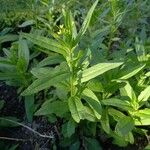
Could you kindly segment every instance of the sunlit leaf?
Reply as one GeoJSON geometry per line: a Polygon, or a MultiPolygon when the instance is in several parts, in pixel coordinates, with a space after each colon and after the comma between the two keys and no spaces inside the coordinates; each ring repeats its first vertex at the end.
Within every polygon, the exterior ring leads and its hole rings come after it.
{"type": "Polygon", "coordinates": [[[138,97],[138,101],[140,102],[143,101],[147,101],[150,96],[150,85],[142,91],[138,97]]]}
{"type": "Polygon", "coordinates": [[[44,89],[48,88],[53,85],[54,87],[56,83],[59,82],[60,82],[67,79],[69,75],[66,71],[62,71],[60,72],[59,72],[55,74],[52,75],[54,76],[46,75],[34,81],[22,94],[23,95],[30,95],[38,92],[44,89]]]}
{"type": "Polygon", "coordinates": [[[114,106],[120,108],[124,110],[129,111],[131,110],[132,112],[133,109],[128,101],[124,100],[122,100],[115,98],[109,98],[111,99],[106,99],[101,101],[103,105],[110,106],[114,106]]]}
{"type": "Polygon", "coordinates": [[[99,120],[101,118],[102,110],[101,104],[97,97],[96,96],[91,90],[86,88],[83,92],[83,97],[85,100],[91,107],[95,113],[95,115],[99,120]]]}
{"type": "Polygon", "coordinates": [[[118,67],[124,63],[100,63],[98,64],[97,64],[83,71],[82,77],[81,80],[82,83],[90,80],[91,79],[92,79],[104,73],[105,73],[105,72],[118,67]]]}
{"type": "Polygon", "coordinates": [[[85,19],[84,20],[84,21],[80,30],[75,40],[75,45],[78,43],[86,31],[88,27],[93,13],[97,4],[98,4],[98,0],[96,0],[94,4],[92,6],[88,12],[88,13],[85,19]]]}
{"type": "Polygon", "coordinates": [[[41,47],[54,52],[61,54],[64,56],[68,55],[67,54],[66,52],[68,48],[63,46],[56,41],[57,40],[50,39],[46,37],[41,36],[33,34],[22,33],[21,35],[25,38],[29,40],[35,44],[41,47]]]}

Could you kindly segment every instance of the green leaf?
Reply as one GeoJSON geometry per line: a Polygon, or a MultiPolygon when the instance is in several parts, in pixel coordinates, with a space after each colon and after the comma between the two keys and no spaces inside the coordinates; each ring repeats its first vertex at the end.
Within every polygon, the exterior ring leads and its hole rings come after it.
{"type": "Polygon", "coordinates": [[[85,145],[87,150],[102,150],[102,148],[97,140],[93,138],[85,138],[85,145]]]}
{"type": "Polygon", "coordinates": [[[69,137],[75,133],[76,124],[74,120],[72,119],[70,119],[67,124],[67,129],[68,137],[69,137]]]}
{"type": "Polygon", "coordinates": [[[130,117],[124,116],[126,117],[121,118],[118,122],[115,129],[118,134],[122,136],[125,136],[129,134],[129,132],[133,130],[134,126],[134,122],[132,118],[130,117]]]}
{"type": "Polygon", "coordinates": [[[57,119],[56,115],[52,114],[47,116],[48,117],[48,121],[51,123],[55,123],[57,120],[57,119]]]}
{"type": "Polygon", "coordinates": [[[129,141],[132,145],[134,142],[134,138],[132,132],[128,132],[130,133],[125,136],[122,136],[115,132],[111,132],[111,136],[114,138],[113,143],[116,144],[121,147],[126,147],[128,144],[129,141]]]}
{"type": "Polygon", "coordinates": [[[9,72],[1,73],[0,71],[0,80],[10,80],[20,78],[16,72],[9,72]]]}
{"type": "Polygon", "coordinates": [[[65,72],[67,71],[59,71],[61,72],[56,72],[58,73],[51,75],[53,76],[47,75],[46,75],[34,81],[22,94],[23,96],[28,95],[30,95],[38,92],[42,90],[50,87],[51,86],[55,86],[56,83],[58,82],[58,83],[62,81],[67,79],[69,75],[70,74],[65,72]]]}
{"type": "Polygon", "coordinates": [[[80,30],[75,40],[75,45],[79,42],[86,31],[89,25],[90,21],[92,17],[93,11],[94,13],[95,8],[98,3],[98,0],[96,0],[90,9],[85,19],[84,20],[84,21],[80,30]]]}
{"type": "Polygon", "coordinates": [[[34,23],[35,25],[35,21],[33,20],[28,20],[24,22],[20,25],[18,27],[22,28],[33,25],[34,23]]]}
{"type": "Polygon", "coordinates": [[[5,71],[8,70],[9,71],[15,69],[15,65],[9,60],[7,58],[1,57],[0,58],[0,69],[1,71],[5,71]]]}
{"type": "Polygon", "coordinates": [[[28,46],[26,40],[19,39],[19,43],[18,54],[18,58],[20,59],[24,59],[26,65],[25,68],[27,68],[29,63],[29,54],[30,56],[28,46]]]}
{"type": "Polygon", "coordinates": [[[103,92],[104,90],[103,86],[99,80],[97,79],[93,79],[91,80],[87,83],[87,87],[91,90],[95,92],[103,92]]]}
{"type": "Polygon", "coordinates": [[[19,144],[15,145],[10,146],[8,150],[16,150],[18,148],[19,144]]]}
{"type": "Polygon", "coordinates": [[[75,133],[76,123],[72,118],[67,122],[68,123],[63,124],[62,128],[62,132],[65,138],[69,138],[70,137],[75,133]]]}
{"type": "Polygon", "coordinates": [[[150,144],[149,144],[143,149],[146,150],[150,150],[150,144]]]}
{"type": "Polygon", "coordinates": [[[136,96],[133,90],[133,89],[129,83],[128,81],[125,86],[122,88],[120,88],[121,96],[127,96],[132,100],[136,100],[136,96]]]}
{"type": "Polygon", "coordinates": [[[125,135],[126,141],[130,142],[130,144],[134,144],[134,137],[132,132],[128,132],[130,133],[126,136],[125,135]]]}
{"type": "Polygon", "coordinates": [[[101,101],[102,104],[108,106],[114,106],[122,109],[128,111],[133,111],[133,109],[128,101],[122,100],[115,98],[111,98],[109,99],[105,99],[101,101]]]}
{"type": "Polygon", "coordinates": [[[150,71],[148,71],[145,75],[146,77],[150,77],[150,71]]]}
{"type": "Polygon", "coordinates": [[[15,127],[19,126],[17,123],[11,122],[11,120],[17,122],[19,122],[19,119],[15,117],[8,116],[6,117],[0,117],[0,127],[15,127]],[[10,121],[9,122],[9,120],[10,120],[10,121]]]}
{"type": "Polygon", "coordinates": [[[42,67],[38,68],[39,67],[35,68],[32,68],[31,73],[37,78],[41,78],[45,76],[49,76],[47,75],[52,76],[54,73],[54,68],[50,67],[42,67]]]}
{"type": "Polygon", "coordinates": [[[34,107],[34,95],[29,95],[31,96],[25,96],[25,108],[28,121],[31,123],[33,119],[34,107]]]}
{"type": "Polygon", "coordinates": [[[74,143],[70,145],[72,146],[69,147],[69,150],[79,150],[80,148],[80,142],[78,140],[74,143]]]}
{"type": "Polygon", "coordinates": [[[84,106],[81,101],[79,97],[70,97],[68,101],[69,109],[74,120],[75,120],[78,124],[83,117],[82,116],[82,114],[85,110],[84,106]]]}
{"type": "Polygon", "coordinates": [[[12,41],[16,41],[18,39],[18,35],[11,34],[7,34],[7,35],[0,36],[0,44],[6,42],[12,41]]]}
{"type": "Polygon", "coordinates": [[[106,109],[104,109],[102,115],[101,120],[100,121],[103,129],[108,135],[110,132],[110,127],[109,123],[108,110],[106,109]]]}
{"type": "Polygon", "coordinates": [[[109,108],[108,111],[109,115],[111,115],[114,119],[114,120],[118,121],[122,118],[126,116],[121,112],[115,109],[111,108],[109,108]]]}
{"type": "MultiPolygon", "coordinates": [[[[68,88],[66,82],[65,83],[61,82],[61,83],[56,85],[56,89],[55,91],[58,98],[62,100],[65,100],[68,99],[68,92],[69,92],[69,87],[68,88]],[[61,85],[62,84],[62,85],[61,85]],[[66,85],[65,84],[66,84],[66,85]]],[[[69,85],[68,85],[69,86],[69,85]]]]}
{"type": "Polygon", "coordinates": [[[141,102],[146,101],[147,101],[150,96],[150,85],[144,89],[140,94],[138,97],[138,101],[140,102],[143,101],[141,102]]]}
{"type": "Polygon", "coordinates": [[[97,122],[98,121],[96,117],[97,116],[99,116],[94,112],[96,111],[92,111],[94,110],[89,107],[85,106],[84,107],[85,111],[81,113],[82,119],[86,119],[92,122],[97,122]],[[96,115],[95,116],[95,114],[96,114],[96,115]]]}
{"type": "Polygon", "coordinates": [[[137,39],[136,37],[135,48],[138,60],[141,61],[147,61],[148,59],[147,60],[145,49],[142,41],[139,41],[138,37],[137,39]]]}
{"type": "Polygon", "coordinates": [[[130,82],[126,82],[126,85],[122,88],[120,88],[121,97],[122,96],[128,96],[130,99],[133,107],[136,109],[138,108],[137,98],[135,94],[133,89],[129,83],[130,82]]]}
{"type": "Polygon", "coordinates": [[[38,65],[38,67],[41,67],[51,65],[59,64],[65,60],[63,56],[56,54],[53,55],[48,57],[42,60],[38,65]]]}
{"type": "Polygon", "coordinates": [[[137,64],[134,66],[130,66],[130,64],[127,64],[124,68],[119,71],[119,73],[118,78],[121,79],[128,79],[132,77],[142,70],[143,68],[144,70],[145,64],[141,64],[137,65],[137,64]]]}
{"type": "Polygon", "coordinates": [[[63,11],[64,16],[65,20],[65,26],[69,31],[69,35],[70,33],[71,37],[69,37],[69,40],[75,39],[77,35],[77,32],[74,20],[72,16],[72,15],[71,11],[63,11]]]}
{"type": "Polygon", "coordinates": [[[21,35],[25,38],[29,40],[33,43],[41,47],[54,52],[61,54],[64,56],[68,55],[67,54],[66,51],[69,49],[63,45],[59,44],[56,40],[51,39],[41,36],[33,34],[29,33],[31,34],[23,33],[21,33],[21,35]]]}
{"type": "Polygon", "coordinates": [[[145,109],[139,110],[134,113],[135,119],[134,118],[135,121],[135,125],[150,125],[150,109],[146,108],[145,109]]]}
{"type": "Polygon", "coordinates": [[[95,115],[99,120],[101,118],[102,110],[102,108],[100,102],[96,96],[91,90],[86,88],[83,92],[83,97],[87,103],[88,103],[95,113],[95,115]]]}
{"type": "Polygon", "coordinates": [[[93,110],[88,107],[83,105],[80,98],[76,96],[77,97],[70,97],[68,101],[69,109],[74,120],[78,123],[79,123],[82,118],[82,120],[86,119],[90,121],[95,122],[96,120],[95,114],[94,114],[93,110]]]}
{"type": "Polygon", "coordinates": [[[83,71],[81,81],[81,83],[88,81],[91,79],[92,79],[104,73],[105,73],[105,72],[118,67],[124,63],[100,63],[98,64],[97,64],[83,71]]]}
{"type": "Polygon", "coordinates": [[[46,100],[48,101],[44,102],[40,109],[35,113],[36,116],[47,115],[54,114],[52,113],[56,114],[56,115],[61,117],[62,116],[67,112],[69,111],[68,108],[68,106],[66,102],[58,101],[51,102],[53,101],[49,100],[46,100]]]}

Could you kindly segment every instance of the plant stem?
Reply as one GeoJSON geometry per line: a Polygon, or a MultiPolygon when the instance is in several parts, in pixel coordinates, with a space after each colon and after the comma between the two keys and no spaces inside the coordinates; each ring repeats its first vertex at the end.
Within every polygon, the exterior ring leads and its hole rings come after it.
{"type": "Polygon", "coordinates": [[[72,61],[73,63],[73,55],[72,50],[70,50],[69,61],[69,65],[71,74],[70,79],[70,96],[73,97],[74,93],[74,87],[73,83],[74,75],[74,71],[72,61]]]}

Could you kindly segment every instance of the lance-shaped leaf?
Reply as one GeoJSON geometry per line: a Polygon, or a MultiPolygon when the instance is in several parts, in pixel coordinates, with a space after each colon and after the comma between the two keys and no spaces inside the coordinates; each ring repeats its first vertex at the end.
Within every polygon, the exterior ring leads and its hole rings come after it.
{"type": "Polygon", "coordinates": [[[69,109],[74,120],[78,123],[80,122],[80,121],[83,117],[82,118],[82,113],[86,112],[85,111],[85,108],[81,101],[82,100],[78,97],[70,97],[68,101],[69,109]]]}
{"type": "Polygon", "coordinates": [[[53,73],[54,75],[54,68],[50,67],[41,67],[39,68],[33,68],[31,71],[32,74],[37,78],[41,78],[46,75],[50,75],[50,77],[53,73]]]}
{"type": "Polygon", "coordinates": [[[53,76],[47,75],[43,76],[43,77],[36,80],[21,94],[24,95],[30,95],[34,93],[36,93],[42,90],[50,87],[51,86],[55,86],[55,84],[67,79],[69,75],[69,73],[65,71],[61,71],[57,73],[52,75],[53,76]]]}
{"type": "Polygon", "coordinates": [[[124,100],[122,100],[115,98],[111,98],[109,99],[105,99],[101,101],[103,105],[112,106],[114,106],[122,109],[128,111],[133,111],[133,109],[130,104],[130,103],[124,100]]]}
{"type": "Polygon", "coordinates": [[[147,101],[150,96],[150,85],[142,91],[138,97],[138,101],[147,101]]]}
{"type": "Polygon", "coordinates": [[[48,37],[45,37],[33,34],[22,33],[21,35],[25,38],[29,40],[33,43],[41,47],[54,52],[61,54],[64,56],[68,55],[67,54],[66,52],[68,48],[63,45],[62,45],[55,40],[47,38],[48,37]]]}
{"type": "Polygon", "coordinates": [[[120,111],[116,109],[112,108],[109,108],[108,111],[109,115],[111,115],[114,119],[115,120],[117,121],[126,116],[127,115],[125,115],[120,111]]]}
{"type": "Polygon", "coordinates": [[[65,113],[69,111],[68,108],[68,106],[66,102],[58,101],[54,101],[54,102],[50,100],[48,100],[44,102],[41,107],[35,114],[36,116],[47,115],[53,114],[53,113],[57,115],[57,116],[61,116],[65,114],[65,113]]]}
{"type": "Polygon", "coordinates": [[[118,134],[122,136],[125,136],[129,134],[129,132],[133,130],[134,126],[134,122],[132,118],[127,116],[126,116],[122,118],[118,121],[118,122],[115,129],[118,134]]]}
{"type": "Polygon", "coordinates": [[[7,35],[0,36],[0,44],[4,42],[12,41],[16,41],[18,39],[18,35],[11,34],[7,34],[7,35]]]}
{"type": "Polygon", "coordinates": [[[16,80],[21,78],[20,77],[16,72],[0,72],[0,80],[14,80],[12,79],[16,80]]]}
{"type": "Polygon", "coordinates": [[[25,108],[28,121],[31,123],[33,119],[34,107],[34,102],[35,98],[34,100],[34,95],[29,95],[31,96],[25,96],[25,101],[24,99],[25,103],[25,108]]]}
{"type": "Polygon", "coordinates": [[[29,51],[28,46],[26,40],[24,40],[20,39],[19,42],[18,54],[18,58],[21,59],[22,59],[26,62],[25,63],[26,66],[23,67],[27,68],[28,67],[29,61],[29,51]]]}
{"type": "Polygon", "coordinates": [[[91,90],[86,88],[83,92],[83,97],[85,100],[90,106],[93,110],[95,114],[95,115],[99,120],[101,118],[102,110],[101,104],[97,97],[91,90]]]}
{"type": "Polygon", "coordinates": [[[139,105],[138,106],[137,98],[133,89],[129,83],[130,82],[126,82],[125,80],[126,84],[123,88],[120,88],[121,97],[122,96],[126,96],[130,98],[131,103],[134,108],[134,109],[138,109],[139,105]]]}
{"type": "Polygon", "coordinates": [[[142,70],[145,66],[145,64],[141,64],[133,66],[130,67],[129,65],[131,64],[128,65],[124,68],[120,70],[118,77],[120,79],[126,79],[130,78],[135,75],[142,70]]]}
{"type": "Polygon", "coordinates": [[[75,121],[71,118],[70,119],[67,123],[66,123],[62,125],[62,130],[61,130],[64,137],[68,138],[72,136],[75,132],[75,129],[77,125],[75,121]]]}
{"type": "Polygon", "coordinates": [[[110,132],[110,127],[109,123],[108,110],[106,109],[104,109],[102,115],[102,117],[100,121],[103,129],[105,132],[109,134],[110,132]]]}
{"type": "Polygon", "coordinates": [[[102,150],[102,148],[99,142],[99,141],[94,138],[89,138],[85,137],[84,139],[85,143],[84,146],[85,144],[85,149],[88,150],[102,150]]]}
{"type": "Polygon", "coordinates": [[[70,38],[69,40],[71,40],[76,38],[77,34],[77,32],[74,19],[72,16],[72,15],[71,11],[63,11],[65,22],[65,27],[68,29],[70,37],[69,35],[69,39],[70,38]]]}
{"type": "Polygon", "coordinates": [[[9,60],[5,58],[1,57],[0,58],[0,71],[4,71],[8,70],[8,72],[16,69],[16,66],[9,60]]]}
{"type": "Polygon", "coordinates": [[[135,118],[134,122],[135,120],[135,125],[150,125],[150,109],[146,108],[146,109],[139,110],[134,113],[135,118]]]}
{"type": "Polygon", "coordinates": [[[92,79],[104,73],[105,73],[105,72],[118,67],[124,63],[121,62],[119,63],[100,63],[93,66],[83,71],[81,81],[81,83],[88,81],[91,79],[92,79]]]}
{"type": "Polygon", "coordinates": [[[136,100],[136,96],[134,91],[130,84],[128,83],[130,82],[126,82],[126,85],[122,88],[120,88],[121,96],[127,96],[132,100],[136,100]]]}
{"type": "Polygon", "coordinates": [[[92,17],[92,15],[98,2],[98,0],[96,0],[90,9],[85,19],[79,32],[75,40],[75,45],[78,43],[86,31],[89,25],[90,21],[92,17]]]}
{"type": "Polygon", "coordinates": [[[145,75],[146,77],[150,77],[150,71],[148,71],[145,75]]]}
{"type": "Polygon", "coordinates": [[[38,67],[41,67],[50,65],[59,64],[65,60],[63,56],[56,54],[51,56],[50,56],[44,59],[40,62],[39,61],[38,67]]]}

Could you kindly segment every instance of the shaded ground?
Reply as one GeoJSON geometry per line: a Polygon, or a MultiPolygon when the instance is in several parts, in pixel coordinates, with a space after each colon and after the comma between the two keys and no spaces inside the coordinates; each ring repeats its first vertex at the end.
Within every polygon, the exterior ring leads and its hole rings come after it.
{"type": "MultiPolygon", "coordinates": [[[[4,108],[0,111],[0,116],[2,117],[7,116],[11,116],[19,118],[19,121],[35,130],[44,135],[44,134],[49,135],[53,135],[55,139],[57,136],[55,138],[55,133],[54,126],[50,125],[46,119],[41,117],[35,118],[32,124],[27,123],[25,116],[24,104],[22,100],[19,100],[18,96],[17,95],[16,89],[13,87],[6,86],[4,83],[1,83],[0,86],[0,99],[4,100],[5,102],[4,108]]],[[[17,139],[25,139],[25,141],[20,141],[19,144],[20,145],[19,148],[21,150],[32,150],[36,147],[45,148],[50,148],[51,139],[41,137],[38,135],[23,127],[19,127],[4,128],[0,128],[0,136],[2,136],[17,139]]],[[[13,140],[13,144],[19,142],[14,142],[13,140]]]]}

